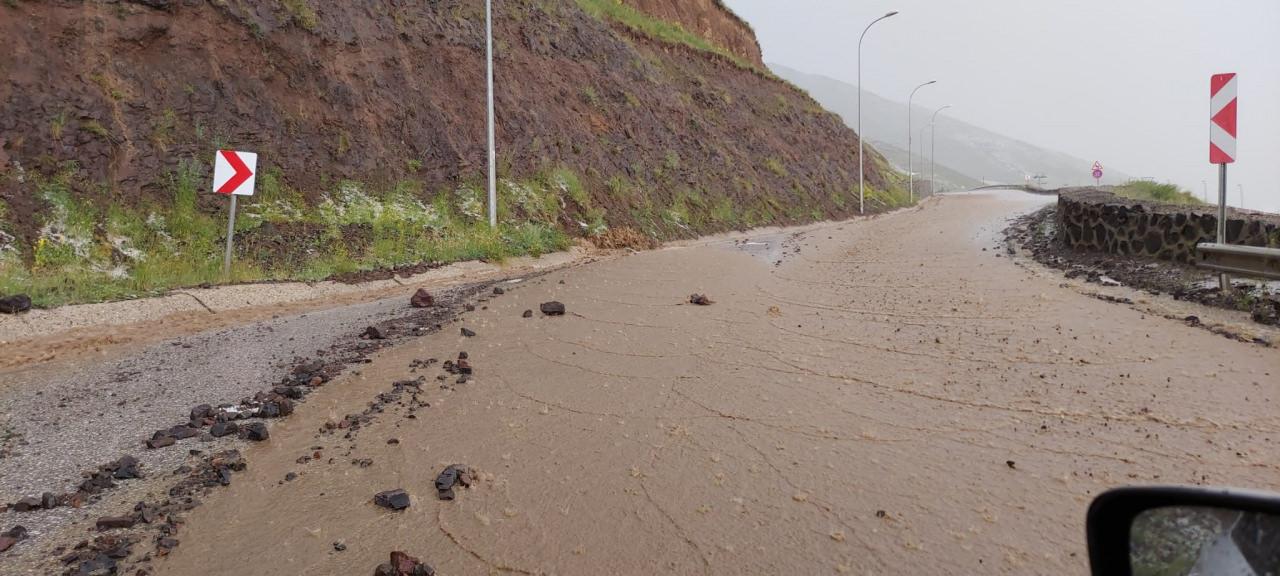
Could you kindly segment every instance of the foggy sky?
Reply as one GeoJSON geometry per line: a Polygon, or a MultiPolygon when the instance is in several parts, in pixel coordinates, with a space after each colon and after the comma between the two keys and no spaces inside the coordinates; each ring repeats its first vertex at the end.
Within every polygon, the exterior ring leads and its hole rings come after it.
{"type": "MultiPolygon", "coordinates": [[[[914,101],[929,108],[951,103],[950,115],[997,132],[1103,164],[1134,176],[1173,182],[1200,196],[1203,179],[1216,203],[1217,167],[1208,163],[1209,77],[1216,72],[1239,73],[1239,133],[1237,162],[1228,167],[1229,205],[1240,205],[1238,184],[1243,184],[1246,208],[1280,211],[1280,0],[725,0],[728,5],[754,26],[767,60],[855,84],[857,39],[866,24],[893,9],[901,13],[874,25],[863,44],[863,89],[903,102],[916,84],[935,78],[939,83],[919,90],[914,101]]],[[[1079,184],[1090,183],[1089,174],[1081,174],[1079,184]]]]}

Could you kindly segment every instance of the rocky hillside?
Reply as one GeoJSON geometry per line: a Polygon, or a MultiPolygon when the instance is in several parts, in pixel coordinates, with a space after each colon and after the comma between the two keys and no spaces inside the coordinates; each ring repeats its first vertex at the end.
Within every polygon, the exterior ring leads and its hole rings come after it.
{"type": "MultiPolygon", "coordinates": [[[[9,0],[0,6],[0,33],[7,39],[0,92],[0,292],[31,291],[38,304],[131,296],[178,285],[222,281],[219,253],[227,201],[209,193],[213,153],[221,147],[259,152],[258,190],[238,220],[237,280],[313,278],[428,262],[544,251],[564,246],[571,236],[605,236],[624,228],[658,239],[743,227],[846,216],[857,184],[856,136],[808,96],[764,70],[753,32],[717,0],[500,0],[494,4],[501,231],[479,226],[485,196],[484,3],[460,0],[349,2],[333,0],[139,0],[111,2],[9,0]]],[[[894,204],[896,184],[878,156],[868,160],[872,210],[894,204]]]]}

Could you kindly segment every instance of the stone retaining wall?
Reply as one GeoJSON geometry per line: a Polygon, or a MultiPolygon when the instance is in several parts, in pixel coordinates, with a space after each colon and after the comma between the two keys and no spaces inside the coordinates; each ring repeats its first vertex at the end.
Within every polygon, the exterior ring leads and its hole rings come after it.
{"type": "MultiPolygon", "coordinates": [[[[1129,199],[1098,189],[1074,189],[1060,191],[1057,215],[1057,238],[1068,247],[1119,254],[1144,255],[1162,259],[1189,262],[1194,259],[1193,246],[1202,241],[1212,242],[1216,239],[1217,219],[1216,208],[1172,205],[1129,199]]],[[[1280,247],[1280,216],[1232,209],[1227,209],[1227,240],[1228,244],[1280,247]]]]}

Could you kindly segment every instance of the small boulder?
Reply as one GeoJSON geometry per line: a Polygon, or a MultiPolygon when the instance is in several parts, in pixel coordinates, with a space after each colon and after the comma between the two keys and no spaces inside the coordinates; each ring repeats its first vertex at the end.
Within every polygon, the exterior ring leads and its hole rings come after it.
{"type": "Polygon", "coordinates": [[[551,316],[561,316],[566,313],[566,309],[563,303],[556,301],[550,301],[540,304],[540,310],[544,315],[551,316]]]}
{"type": "Polygon", "coordinates": [[[31,299],[25,294],[18,294],[6,297],[0,299],[0,313],[15,314],[27,311],[31,309],[32,303],[31,299]]]}
{"type": "Polygon", "coordinates": [[[136,520],[132,517],[128,516],[107,516],[97,519],[96,526],[99,531],[104,530],[130,528],[136,524],[136,520]]]}
{"type": "Polygon", "coordinates": [[[410,496],[402,489],[395,489],[382,492],[375,494],[374,501],[376,505],[394,510],[402,510],[410,506],[410,496]]]}
{"type": "Polygon", "coordinates": [[[472,337],[476,336],[476,332],[465,327],[461,327],[461,335],[465,337],[472,337]]]}
{"type": "Polygon", "coordinates": [[[381,340],[386,338],[386,334],[380,329],[374,326],[368,326],[362,334],[362,337],[373,340],[381,340]]]}
{"type": "Polygon", "coordinates": [[[250,423],[240,427],[239,433],[241,437],[247,440],[257,442],[264,441],[269,438],[269,432],[265,423],[260,421],[250,423]]]}
{"type": "Polygon", "coordinates": [[[190,412],[190,421],[197,422],[203,420],[204,418],[213,416],[213,409],[211,405],[207,404],[202,404],[192,408],[190,412]]]}
{"type": "Polygon", "coordinates": [[[703,306],[707,306],[715,303],[706,296],[707,295],[695,293],[689,297],[689,302],[693,304],[703,306]]]}
{"type": "Polygon", "coordinates": [[[4,552],[20,541],[26,539],[27,535],[27,531],[22,525],[18,525],[5,532],[0,534],[0,553],[4,552]]]}
{"type": "Polygon", "coordinates": [[[411,306],[417,308],[426,308],[434,306],[435,302],[433,297],[426,289],[420,288],[414,294],[411,298],[410,301],[411,306]]]}
{"type": "Polygon", "coordinates": [[[527,309],[523,312],[522,317],[525,318],[530,318],[533,316],[533,312],[531,309],[527,309]]]}
{"type": "Polygon", "coordinates": [[[12,504],[10,508],[16,512],[26,512],[40,509],[43,503],[40,498],[34,497],[25,497],[12,504]]]}
{"type": "Polygon", "coordinates": [[[146,441],[146,447],[150,449],[155,449],[170,446],[176,442],[176,438],[168,433],[168,431],[157,431],[151,438],[146,441]]]}
{"type": "Polygon", "coordinates": [[[496,295],[501,295],[505,294],[505,290],[501,287],[496,285],[493,289],[493,294],[496,295]]]}
{"type": "Polygon", "coordinates": [[[222,437],[234,434],[238,431],[239,426],[234,422],[224,422],[217,422],[211,426],[209,433],[214,437],[222,437]]]}

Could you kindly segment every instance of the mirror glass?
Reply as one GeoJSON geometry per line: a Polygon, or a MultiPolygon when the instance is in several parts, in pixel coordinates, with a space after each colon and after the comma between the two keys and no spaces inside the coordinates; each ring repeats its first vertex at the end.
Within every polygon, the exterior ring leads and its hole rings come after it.
{"type": "Polygon", "coordinates": [[[1130,563],[1134,576],[1280,576],[1280,516],[1241,511],[1232,509],[1201,507],[1166,507],[1147,510],[1137,516],[1130,528],[1130,563]]]}

